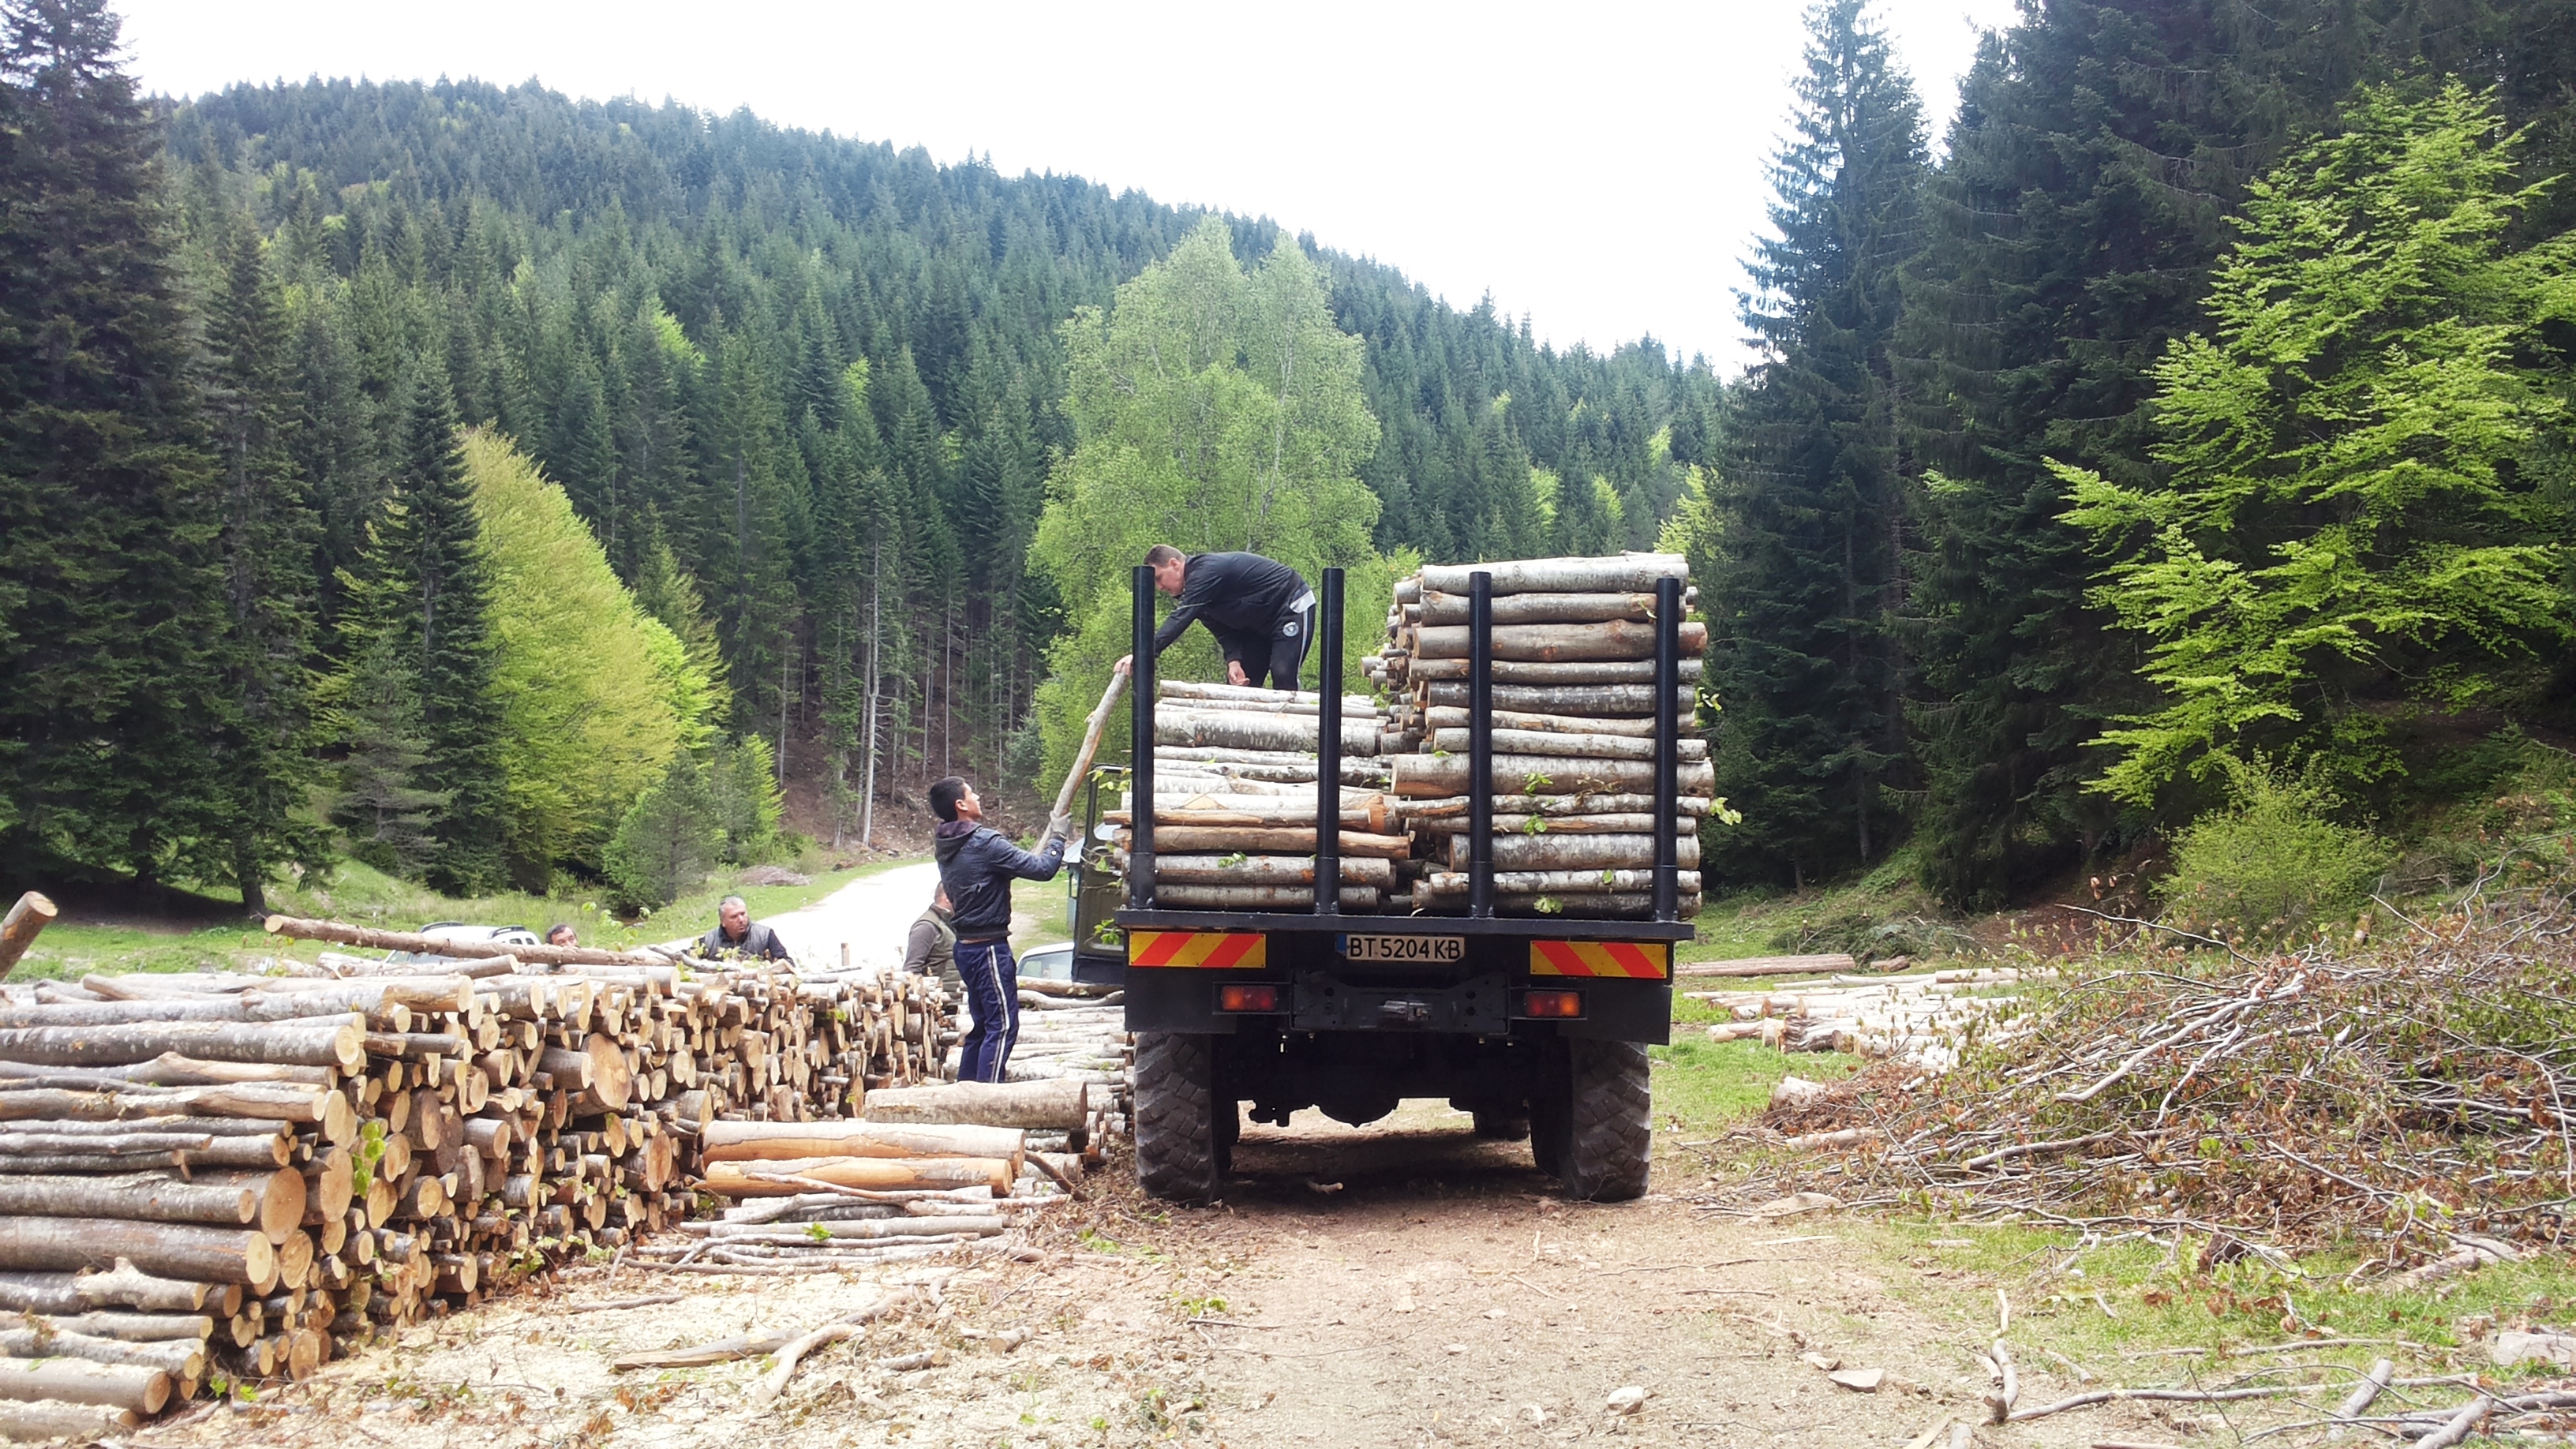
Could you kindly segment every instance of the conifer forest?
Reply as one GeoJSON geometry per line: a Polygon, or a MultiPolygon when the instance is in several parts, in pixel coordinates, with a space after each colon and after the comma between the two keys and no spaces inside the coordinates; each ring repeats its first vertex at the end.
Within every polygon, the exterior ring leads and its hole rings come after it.
{"type": "MultiPolygon", "coordinates": [[[[576,100],[531,83],[314,80],[148,96],[123,66],[109,0],[0,0],[0,881],[134,880],[237,893],[253,911],[286,871],[353,857],[457,895],[598,881],[639,907],[793,829],[843,851],[921,829],[927,785],[950,772],[992,781],[1014,827],[1036,826],[1126,634],[1127,570],[1154,541],[1349,569],[1355,657],[1388,582],[1418,565],[1660,548],[1689,553],[1710,627],[1701,719],[1733,824],[1710,823],[1703,853],[1718,886],[1808,886],[1898,859],[1953,908],[2002,907],[2268,789],[2357,823],[2484,790],[2529,742],[2565,749],[2576,730],[2576,15],[2570,0],[2034,0],[1984,42],[1943,135],[1864,0],[1817,0],[1762,236],[1700,238],[1713,289],[1748,255],[1748,368],[1677,357],[1659,340],[1552,347],[1532,319],[1438,299],[1398,270],[1272,223],[670,103],[576,100]]],[[[1196,637],[1166,667],[1214,668],[1196,637]]]]}

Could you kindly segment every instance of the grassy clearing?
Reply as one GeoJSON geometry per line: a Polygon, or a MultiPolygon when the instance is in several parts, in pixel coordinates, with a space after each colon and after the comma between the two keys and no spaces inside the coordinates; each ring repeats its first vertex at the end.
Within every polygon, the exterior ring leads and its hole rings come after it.
{"type": "Polygon", "coordinates": [[[1654,1063],[1654,1113],[1659,1124],[1688,1136],[1703,1136],[1741,1125],[1765,1111],[1771,1092],[1782,1079],[1793,1074],[1812,1080],[1838,1080],[1860,1069],[1862,1058],[1835,1053],[1786,1054],[1748,1041],[1716,1043],[1678,1024],[1673,1044],[1648,1049],[1654,1063]]]}
{"type": "Polygon", "coordinates": [[[1904,952],[1920,956],[1968,943],[1963,935],[1952,942],[1940,928],[1943,912],[1916,883],[1912,854],[1901,851],[1865,876],[1828,888],[1803,891],[1757,890],[1740,892],[1710,902],[1696,921],[1698,940],[1681,947],[1678,959],[1685,962],[1726,960],[1773,954],[1850,950],[1882,956],[1904,952]],[[1903,930],[1884,929],[1902,922],[1903,930]]]}
{"type": "MultiPolygon", "coordinates": [[[[438,920],[524,925],[539,931],[560,920],[575,924],[583,944],[622,949],[702,932],[714,922],[716,903],[727,894],[742,894],[755,919],[779,914],[821,899],[857,879],[909,862],[895,860],[814,874],[804,886],[740,885],[737,872],[725,872],[660,912],[629,925],[607,914],[595,898],[511,893],[468,899],[449,898],[354,862],[343,862],[326,881],[306,881],[272,895],[271,910],[284,914],[339,919],[389,929],[410,930],[438,920]]],[[[286,942],[230,923],[192,928],[81,920],[77,910],[47,929],[13,974],[13,979],[77,977],[90,972],[237,970],[281,954],[310,961],[324,948],[320,943],[286,942]]]]}
{"type": "Polygon", "coordinates": [[[1022,880],[1014,882],[1012,893],[1014,916],[1027,918],[1029,925],[1014,937],[1014,948],[1071,941],[1072,901],[1069,893],[1072,874],[1068,868],[1053,880],[1043,882],[1022,880]]]}

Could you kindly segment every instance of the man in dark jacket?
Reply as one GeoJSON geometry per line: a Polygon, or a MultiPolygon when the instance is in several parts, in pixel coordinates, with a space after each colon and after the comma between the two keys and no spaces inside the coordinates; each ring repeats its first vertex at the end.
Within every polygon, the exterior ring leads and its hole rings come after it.
{"type": "MultiPolygon", "coordinates": [[[[1230,683],[1294,690],[1314,624],[1316,596],[1296,570],[1261,555],[1243,552],[1184,555],[1171,545],[1155,545],[1145,556],[1159,591],[1179,600],[1153,637],[1157,658],[1195,621],[1204,622],[1221,646],[1230,683]]],[[[1122,674],[1132,667],[1131,655],[1117,665],[1122,674]]]]}
{"type": "Polygon", "coordinates": [[[934,853],[944,890],[950,900],[955,962],[971,1007],[973,1022],[961,1045],[960,1081],[999,1082],[1016,1038],[1018,1022],[1016,963],[1008,943],[1013,880],[1051,880],[1060,868],[1070,827],[1068,816],[1051,820],[1047,839],[1037,853],[1022,851],[982,822],[980,798],[964,778],[952,776],[935,782],[928,796],[940,823],[934,831],[934,853]]]}
{"type": "Polygon", "coordinates": [[[794,961],[770,926],[749,921],[746,902],[741,897],[728,895],[719,904],[719,924],[699,941],[699,955],[711,959],[730,957],[779,961],[793,967],[794,961]]]}

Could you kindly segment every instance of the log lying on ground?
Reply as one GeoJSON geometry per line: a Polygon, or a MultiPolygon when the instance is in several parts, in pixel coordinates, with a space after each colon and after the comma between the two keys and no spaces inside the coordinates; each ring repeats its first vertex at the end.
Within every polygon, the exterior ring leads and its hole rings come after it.
{"type": "Polygon", "coordinates": [[[1827,974],[1857,970],[1857,961],[1847,953],[1822,954],[1686,963],[1675,966],[1674,975],[1681,977],[1747,978],[1769,976],[1827,974]]]}
{"type": "Polygon", "coordinates": [[[875,1190],[985,1186],[998,1193],[1007,1193],[1019,1175],[1013,1163],[996,1158],[893,1158],[830,1156],[776,1161],[709,1163],[700,1185],[706,1191],[728,1197],[780,1196],[811,1192],[815,1183],[875,1190]]]}
{"type": "Polygon", "coordinates": [[[621,1356],[611,1361],[610,1370],[620,1372],[641,1369],[666,1369],[699,1367],[771,1355],[792,1341],[790,1334],[762,1333],[739,1336],[682,1349],[639,1352],[621,1356]]]}
{"type": "MultiPolygon", "coordinates": [[[[1654,885],[1652,870],[1620,869],[1606,870],[1495,871],[1493,888],[1502,895],[1594,895],[1650,892],[1654,885]]],[[[1436,897],[1467,897],[1470,877],[1464,872],[1434,872],[1421,882],[1436,897]]],[[[1697,870],[1676,871],[1678,893],[1694,897],[1702,891],[1701,876],[1697,870]]]]}
{"type": "Polygon", "coordinates": [[[95,1405],[146,1415],[157,1414],[168,1401],[173,1390],[173,1376],[165,1370],[93,1363],[71,1358],[35,1360],[0,1357],[0,1399],[95,1405]]]}
{"type": "MultiPolygon", "coordinates": [[[[1179,855],[1200,854],[1248,854],[1311,855],[1317,846],[1313,828],[1158,826],[1155,831],[1155,850],[1179,855]]],[[[1345,830],[1339,838],[1342,856],[1401,860],[1412,853],[1409,835],[1377,835],[1345,830]]],[[[1123,849],[1127,845],[1129,832],[1121,830],[1113,842],[1123,849]]]]}
{"type": "MultiPolygon", "coordinates": [[[[1251,886],[1157,884],[1157,905],[1171,910],[1258,911],[1292,910],[1312,907],[1314,896],[1311,886],[1251,886]]],[[[1343,911],[1375,913],[1383,903],[1384,892],[1376,886],[1340,886],[1337,901],[1343,911]]]]}
{"type": "MultiPolygon", "coordinates": [[[[1650,720],[1654,710],[1650,663],[1645,682],[1588,684],[1497,683],[1493,690],[1494,709],[1559,717],[1570,716],[1650,720]]],[[[1472,704],[1467,683],[1444,681],[1422,684],[1420,691],[1421,702],[1435,713],[1441,709],[1467,710],[1472,704]]],[[[1695,707],[1694,692],[1687,688],[1676,690],[1674,702],[1677,715],[1686,721],[1695,707]]]]}
{"type": "Polygon", "coordinates": [[[415,933],[385,931],[341,922],[310,920],[272,914],[264,920],[265,931],[294,939],[319,940],[398,953],[464,958],[487,958],[508,955],[521,961],[558,966],[619,966],[653,968],[666,967],[669,962],[657,956],[586,948],[446,938],[415,933]]]}
{"type": "Polygon", "coordinates": [[[1086,1084],[1076,1081],[1057,1080],[1006,1084],[965,1082],[870,1091],[862,1104],[865,1121],[880,1122],[961,1123],[1040,1130],[1072,1130],[1088,1124],[1092,1102],[1086,1084]]]}
{"type": "Polygon", "coordinates": [[[1420,598],[1440,593],[1466,595],[1471,591],[1471,576],[1480,571],[1491,575],[1491,591],[1496,595],[1535,593],[1604,593],[1641,592],[1651,597],[1658,581],[1667,577],[1688,580],[1688,560],[1683,554],[1629,553],[1617,556],[1545,558],[1491,563],[1425,566],[1419,576],[1420,598]]]}
{"type": "MultiPolygon", "coordinates": [[[[1312,856],[1231,856],[1171,854],[1157,856],[1156,873],[1159,884],[1230,886],[1313,886],[1316,866],[1312,856]]],[[[1362,885],[1385,889],[1393,886],[1395,873],[1393,861],[1376,857],[1344,857],[1340,862],[1340,882],[1345,885],[1362,885]]]]}
{"type": "MultiPolygon", "coordinates": [[[[1487,786],[1498,795],[1518,794],[1647,793],[1654,788],[1652,761],[1585,759],[1560,755],[1496,754],[1487,786]]],[[[1408,797],[1460,796],[1468,792],[1472,776],[1465,754],[1444,755],[1413,754],[1393,756],[1392,793],[1408,797]]],[[[1714,769],[1705,761],[1681,763],[1677,771],[1678,790],[1685,796],[1707,797],[1714,794],[1714,769]]]]}
{"type": "Polygon", "coordinates": [[[167,1174],[141,1173],[113,1176],[0,1176],[0,1216],[90,1217],[258,1227],[274,1244],[303,1220],[308,1196],[307,1180],[291,1166],[259,1178],[218,1175],[185,1182],[167,1174]]]}
{"type": "Polygon", "coordinates": [[[27,1441],[61,1439],[78,1440],[119,1434],[137,1427],[142,1417],[137,1411],[106,1406],[68,1403],[58,1400],[0,1402],[0,1439],[27,1441]]]}
{"type": "MultiPolygon", "coordinates": [[[[1657,598],[1651,590],[1640,592],[1517,593],[1498,596],[1493,601],[1493,622],[1497,625],[1623,621],[1651,622],[1657,598]]],[[[1415,622],[1424,626],[1465,625],[1471,616],[1469,594],[1432,592],[1423,595],[1415,622]]],[[[1697,608],[1696,590],[1687,590],[1683,603],[1685,611],[1697,608]]]]}
{"type": "Polygon", "coordinates": [[[207,1363],[204,1345],[194,1340],[162,1340],[138,1343],[81,1334],[48,1322],[42,1329],[0,1326],[0,1357],[23,1359],[70,1358],[90,1362],[151,1369],[181,1378],[202,1378],[207,1363]]]}
{"type": "MultiPolygon", "coordinates": [[[[1590,760],[1619,760],[1653,762],[1657,743],[1650,737],[1586,733],[1565,733],[1499,728],[1492,730],[1492,747],[1498,752],[1521,754],[1554,754],[1590,760]]],[[[1428,740],[1434,750],[1462,755],[1469,747],[1470,730],[1464,727],[1435,729],[1428,740]]],[[[1678,757],[1687,764],[1707,760],[1707,742],[1692,736],[1676,741],[1678,757]]]]}
{"type": "MultiPolygon", "coordinates": [[[[1494,837],[1492,855],[1495,870],[1523,871],[1647,869],[1654,865],[1654,838],[1651,834],[1623,835],[1550,834],[1541,835],[1518,834],[1494,837]]],[[[1697,834],[1684,832],[1677,841],[1677,866],[1694,871],[1700,862],[1697,834]]],[[[1448,837],[1450,870],[1465,871],[1470,842],[1464,834],[1448,837]]]]}
{"type": "MultiPolygon", "coordinates": [[[[1650,650],[1647,658],[1556,662],[1497,658],[1492,666],[1496,686],[1634,686],[1651,688],[1656,676],[1650,650]]],[[[1409,682],[1451,682],[1468,680],[1470,661],[1463,656],[1452,658],[1415,658],[1407,666],[1406,677],[1409,682]]],[[[1705,663],[1699,654],[1690,654],[1679,660],[1678,680],[1686,686],[1701,679],[1705,663]]],[[[1572,712],[1560,705],[1559,712],[1572,712]]]]}
{"type": "MultiPolygon", "coordinates": [[[[1319,747],[1317,717],[1248,711],[1186,712],[1167,706],[1157,709],[1155,735],[1157,746],[1210,747],[1264,751],[1312,752],[1319,747]]],[[[1347,720],[1341,730],[1345,755],[1373,756],[1378,753],[1379,730],[1375,720],[1347,720]]]]}
{"type": "MultiPolygon", "coordinates": [[[[1614,621],[1604,623],[1497,625],[1491,631],[1494,660],[1545,663],[1585,663],[1653,660],[1655,653],[1655,625],[1614,621]]],[[[1415,659],[1421,661],[1469,658],[1470,629],[1464,625],[1423,627],[1415,633],[1415,659]]],[[[1688,621],[1680,626],[1682,653],[1695,659],[1706,649],[1706,625],[1688,621]]]]}
{"type": "Polygon", "coordinates": [[[709,1125],[700,1138],[707,1161],[742,1161],[834,1157],[983,1157],[1009,1160],[1015,1170],[1026,1149],[1025,1130],[979,1125],[914,1125],[841,1119],[814,1123],[717,1122],[709,1125]]]}

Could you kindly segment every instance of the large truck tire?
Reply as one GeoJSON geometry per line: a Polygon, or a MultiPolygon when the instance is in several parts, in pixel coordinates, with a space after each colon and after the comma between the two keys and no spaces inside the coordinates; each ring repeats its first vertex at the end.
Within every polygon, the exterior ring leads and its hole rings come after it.
{"type": "Polygon", "coordinates": [[[1217,1197],[1224,1151],[1217,1115],[1214,1039],[1206,1035],[1169,1032],[1139,1032],[1135,1063],[1135,1147],[1139,1184],[1153,1197],[1194,1205],[1205,1204],[1217,1197]]]}
{"type": "Polygon", "coordinates": [[[1642,1043],[1579,1039],[1563,1040],[1556,1054],[1562,1063],[1542,1101],[1555,1140],[1547,1144],[1556,1160],[1551,1167],[1543,1156],[1540,1164],[1560,1181],[1569,1196],[1582,1201],[1626,1201],[1641,1196],[1647,1188],[1651,1150],[1650,1060],[1642,1043]]]}

